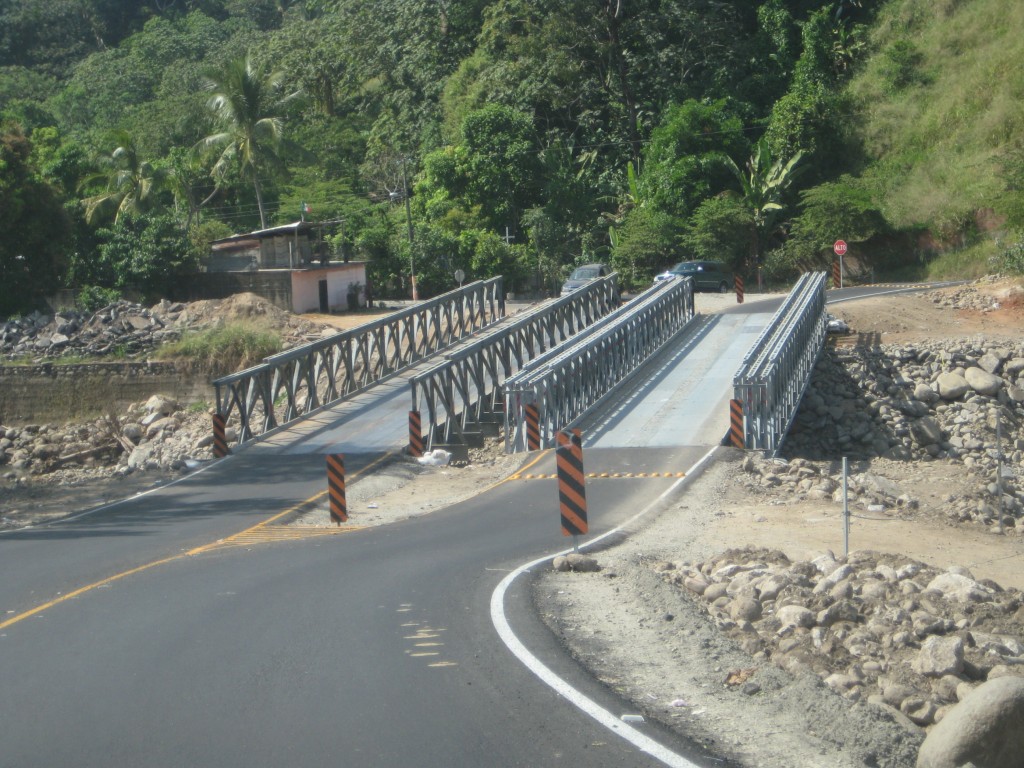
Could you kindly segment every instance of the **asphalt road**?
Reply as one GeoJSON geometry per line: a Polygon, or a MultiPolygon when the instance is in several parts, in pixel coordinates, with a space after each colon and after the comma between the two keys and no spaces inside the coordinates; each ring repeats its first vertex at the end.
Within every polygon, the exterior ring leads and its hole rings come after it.
{"type": "MultiPolygon", "coordinates": [[[[360,766],[554,766],[570,761],[587,766],[643,766],[659,764],[564,702],[513,658],[499,640],[487,614],[492,591],[507,572],[528,558],[566,546],[558,530],[555,480],[525,480],[503,484],[480,499],[401,524],[302,541],[213,549],[171,560],[95,588],[0,629],[0,766],[169,766],[322,766],[328,764],[360,766]]],[[[526,582],[509,594],[507,610],[514,627],[535,654],[595,700],[618,712],[623,705],[568,660],[532,612],[526,582]]],[[[665,478],[602,479],[587,492],[594,535],[618,524],[673,483],[665,478]]],[[[687,463],[698,451],[631,451],[631,471],[664,471],[687,463]]],[[[617,451],[587,453],[587,471],[614,471],[623,465],[617,451]]],[[[536,470],[553,472],[549,454],[536,470]]],[[[644,727],[672,744],[674,739],[649,725],[644,727]]]]}
{"type": "MultiPolygon", "coordinates": [[[[385,425],[361,429],[324,411],[289,440],[286,432],[169,488],[64,523],[0,536],[0,767],[49,766],[376,766],[720,765],[649,722],[637,728],[668,751],[654,758],[614,732],[630,726],[604,726],[568,702],[510,654],[490,618],[492,594],[506,576],[522,564],[561,550],[555,480],[510,481],[464,504],[395,525],[297,541],[243,545],[230,538],[323,491],[323,452],[344,448],[348,472],[358,473],[394,441],[385,425]],[[359,452],[361,438],[374,447],[359,452]]],[[[666,355],[644,376],[640,394],[611,400],[586,426],[586,472],[647,474],[686,471],[725,430],[728,381],[762,319],[739,315],[707,324],[695,349],[717,348],[711,357],[666,355]]],[[[573,690],[614,715],[628,714],[628,707],[569,660],[531,609],[528,578],[514,581],[502,601],[509,623],[524,646],[573,690]]],[[[587,490],[592,538],[612,530],[678,482],[670,477],[594,479],[587,490]]],[[[553,457],[546,453],[535,471],[553,473],[553,457]]],[[[771,310],[751,303],[742,312],[771,310]]]]}

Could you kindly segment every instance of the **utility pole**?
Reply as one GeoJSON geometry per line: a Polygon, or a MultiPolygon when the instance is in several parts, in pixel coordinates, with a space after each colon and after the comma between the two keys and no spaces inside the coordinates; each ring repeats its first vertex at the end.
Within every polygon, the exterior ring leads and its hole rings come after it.
{"type": "Polygon", "coordinates": [[[410,252],[410,277],[412,289],[412,299],[418,302],[418,291],[415,274],[413,246],[414,238],[413,224],[411,218],[411,212],[406,171],[406,166],[408,158],[402,157],[402,174],[403,190],[405,201],[405,209],[407,221],[408,236],[410,252]]]}

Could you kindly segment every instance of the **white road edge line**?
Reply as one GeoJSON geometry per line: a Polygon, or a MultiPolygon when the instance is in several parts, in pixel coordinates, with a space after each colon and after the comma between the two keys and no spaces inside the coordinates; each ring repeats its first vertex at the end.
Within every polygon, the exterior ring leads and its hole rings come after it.
{"type": "MultiPolygon", "coordinates": [[[[544,664],[526,648],[513,631],[504,613],[504,598],[510,586],[521,575],[536,566],[573,551],[567,549],[529,562],[515,569],[498,584],[491,596],[490,609],[492,623],[504,643],[517,659],[550,688],[609,730],[628,741],[640,750],[650,755],[663,764],[672,768],[699,768],[696,764],[679,755],[626,723],[574,688],[544,664]]],[[[707,463],[718,448],[712,448],[682,477],[645,508],[619,526],[581,545],[579,549],[586,549],[608,537],[615,535],[659,505],[707,463]]]]}

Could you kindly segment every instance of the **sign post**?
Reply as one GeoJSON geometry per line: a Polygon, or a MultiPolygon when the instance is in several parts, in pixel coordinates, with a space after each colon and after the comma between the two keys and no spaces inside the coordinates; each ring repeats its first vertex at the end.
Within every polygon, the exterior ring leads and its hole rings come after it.
{"type": "Polygon", "coordinates": [[[834,252],[839,260],[839,281],[837,287],[842,288],[843,286],[843,258],[848,248],[847,243],[843,240],[840,239],[835,241],[833,248],[834,252]]]}

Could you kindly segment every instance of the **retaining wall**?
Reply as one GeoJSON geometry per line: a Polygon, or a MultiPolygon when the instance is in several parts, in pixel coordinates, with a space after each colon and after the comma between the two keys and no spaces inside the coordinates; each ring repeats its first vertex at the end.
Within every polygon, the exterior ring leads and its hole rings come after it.
{"type": "Polygon", "coordinates": [[[179,370],[173,362],[117,362],[63,365],[46,363],[29,366],[0,366],[0,424],[14,426],[30,423],[60,422],[99,417],[112,410],[122,411],[131,404],[145,401],[154,394],[165,394],[184,402],[203,401],[214,403],[214,391],[206,377],[179,370]]]}

